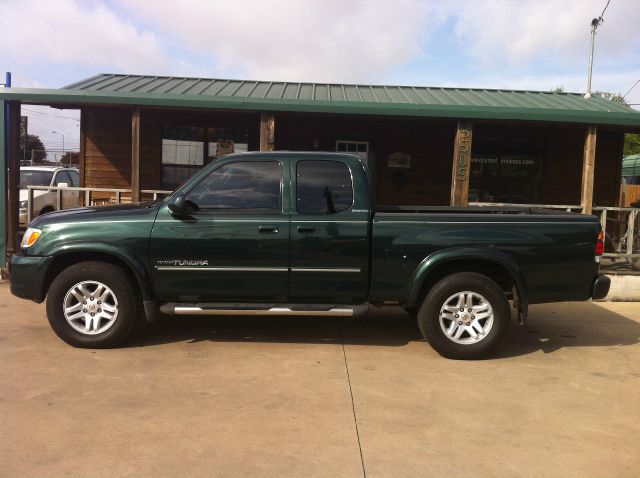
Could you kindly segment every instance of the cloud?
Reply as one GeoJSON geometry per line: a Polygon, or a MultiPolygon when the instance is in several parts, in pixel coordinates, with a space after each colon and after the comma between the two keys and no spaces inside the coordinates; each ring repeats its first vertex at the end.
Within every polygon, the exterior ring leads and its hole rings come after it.
{"type": "MultiPolygon", "coordinates": [[[[514,65],[541,58],[564,66],[568,63],[585,63],[588,54],[591,19],[600,15],[605,4],[604,0],[584,0],[578,1],[556,0],[492,0],[479,2],[459,1],[449,4],[449,13],[455,14],[455,33],[461,44],[468,52],[471,59],[485,65],[489,63],[506,60],[514,65]]],[[[640,22],[640,2],[636,0],[615,0],[606,11],[603,24],[598,28],[596,48],[596,53],[601,60],[615,60],[640,47],[640,32],[637,27],[640,22]]],[[[637,56],[633,59],[638,64],[637,56]]]]}
{"type": "Polygon", "coordinates": [[[77,64],[95,68],[106,65],[113,70],[138,71],[152,70],[166,66],[166,59],[159,41],[154,32],[139,29],[125,19],[119,17],[115,11],[101,2],[83,2],[76,0],[39,1],[35,0],[11,0],[3,2],[0,18],[0,51],[4,60],[9,62],[15,67],[33,67],[41,63],[51,63],[59,65],[77,64]]]}
{"type": "Polygon", "coordinates": [[[121,1],[120,6],[200,55],[202,62],[208,62],[211,69],[250,78],[269,78],[281,80],[358,81],[389,72],[394,68],[422,54],[422,46],[432,21],[430,4],[422,1],[404,0],[371,2],[359,0],[327,0],[320,2],[246,0],[242,2],[185,0],[173,9],[158,8],[156,0],[121,1]]]}

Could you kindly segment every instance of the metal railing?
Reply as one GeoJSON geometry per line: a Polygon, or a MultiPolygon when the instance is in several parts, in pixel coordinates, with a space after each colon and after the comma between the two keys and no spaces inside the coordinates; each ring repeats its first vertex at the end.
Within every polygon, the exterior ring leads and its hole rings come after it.
{"type": "MultiPolygon", "coordinates": [[[[27,223],[29,223],[34,216],[34,191],[40,190],[56,193],[56,210],[64,209],[64,202],[63,193],[68,192],[75,192],[82,193],[84,206],[92,206],[110,204],[120,204],[124,202],[131,202],[131,189],[102,188],[84,187],[72,187],[38,186],[29,185],[27,188],[27,223]],[[94,193],[100,193],[104,196],[94,200],[94,193]],[[129,193],[129,197],[125,196],[129,193]]],[[[151,196],[152,200],[156,200],[160,197],[168,196],[174,191],[162,190],[140,190],[141,196],[146,195],[151,196]]],[[[78,207],[75,203],[72,207],[78,207]]]]}
{"type": "Polygon", "coordinates": [[[640,268],[640,224],[638,216],[640,212],[640,208],[622,207],[596,207],[592,210],[600,212],[600,221],[605,238],[605,252],[603,256],[615,259],[622,258],[626,259],[632,266],[640,268]]]}
{"type": "Polygon", "coordinates": [[[547,204],[523,204],[509,203],[487,202],[469,202],[469,206],[480,206],[503,207],[511,207],[534,208],[553,209],[564,210],[568,212],[579,212],[582,210],[582,206],[578,205],[569,205],[547,204]]]}

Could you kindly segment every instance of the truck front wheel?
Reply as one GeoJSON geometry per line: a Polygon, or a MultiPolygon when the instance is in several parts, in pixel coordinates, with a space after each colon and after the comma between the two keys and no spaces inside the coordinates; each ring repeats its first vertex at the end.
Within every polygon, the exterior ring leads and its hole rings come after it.
{"type": "Polygon", "coordinates": [[[445,357],[455,359],[482,359],[494,353],[501,344],[508,329],[510,320],[510,310],[502,288],[491,279],[481,274],[468,272],[453,274],[444,278],[434,285],[428,293],[418,312],[418,323],[423,336],[438,353],[445,357]]]}
{"type": "Polygon", "coordinates": [[[62,271],[54,280],[49,290],[46,307],[49,323],[56,334],[65,342],[75,347],[92,348],[104,348],[113,347],[126,338],[133,329],[138,319],[139,301],[135,293],[136,288],[124,270],[117,266],[102,262],[87,261],[75,264],[62,271]]]}

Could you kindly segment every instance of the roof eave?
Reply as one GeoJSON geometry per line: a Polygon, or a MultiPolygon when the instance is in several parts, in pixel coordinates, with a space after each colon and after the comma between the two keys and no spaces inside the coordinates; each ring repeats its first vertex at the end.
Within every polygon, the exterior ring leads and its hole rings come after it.
{"type": "Polygon", "coordinates": [[[393,116],[410,116],[421,117],[558,122],[628,126],[635,130],[640,129],[640,112],[634,113],[625,112],[513,107],[498,107],[459,105],[439,105],[431,104],[350,102],[342,101],[297,100],[261,98],[246,98],[196,95],[146,94],[134,94],[79,90],[41,89],[29,89],[11,88],[0,90],[0,100],[53,104],[85,105],[89,104],[104,105],[134,105],[163,107],[210,108],[240,110],[324,113],[393,116]]]}

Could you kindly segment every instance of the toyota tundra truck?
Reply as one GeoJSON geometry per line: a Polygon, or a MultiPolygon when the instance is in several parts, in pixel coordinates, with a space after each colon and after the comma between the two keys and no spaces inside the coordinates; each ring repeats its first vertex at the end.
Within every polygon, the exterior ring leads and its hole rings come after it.
{"type": "Polygon", "coordinates": [[[373,207],[369,174],[358,156],[335,153],[252,152],[230,155],[203,168],[166,199],[158,202],[72,209],[52,213],[33,219],[23,238],[20,252],[11,258],[11,293],[39,303],[45,301],[49,323],[59,338],[76,347],[99,348],[116,346],[130,334],[137,322],[154,321],[165,315],[309,316],[350,317],[363,315],[372,306],[401,306],[414,315],[424,337],[442,356],[458,359],[479,359],[495,353],[511,323],[510,301],[520,322],[525,323],[528,304],[605,298],[611,281],[598,270],[604,240],[599,222],[595,216],[528,208],[461,207],[373,207]]]}

